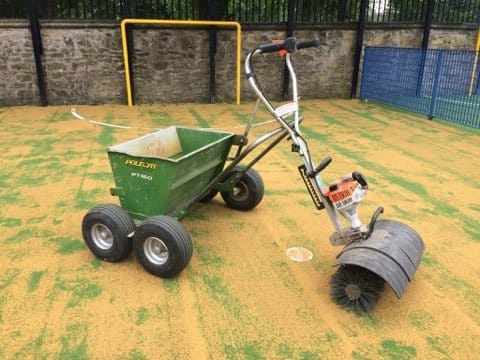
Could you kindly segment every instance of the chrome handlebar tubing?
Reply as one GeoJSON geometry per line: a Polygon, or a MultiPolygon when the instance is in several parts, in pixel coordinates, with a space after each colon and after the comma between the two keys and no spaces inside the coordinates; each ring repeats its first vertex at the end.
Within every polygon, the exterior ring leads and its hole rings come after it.
{"type": "MultiPolygon", "coordinates": [[[[297,78],[292,64],[290,51],[286,55],[286,62],[292,86],[292,102],[274,108],[263,92],[260,88],[251,63],[254,56],[262,53],[261,49],[257,48],[248,54],[245,60],[245,72],[250,85],[253,90],[269,112],[288,133],[290,139],[298,152],[304,163],[308,173],[314,173],[314,166],[309,151],[307,142],[303,138],[299,126],[300,118],[298,101],[297,78]],[[293,127],[288,124],[284,117],[293,113],[294,120],[293,127]]],[[[332,223],[337,231],[342,231],[344,227],[335,209],[324,193],[325,186],[319,174],[316,174],[313,178],[313,184],[316,188],[317,193],[319,194],[322,202],[332,223]]]]}

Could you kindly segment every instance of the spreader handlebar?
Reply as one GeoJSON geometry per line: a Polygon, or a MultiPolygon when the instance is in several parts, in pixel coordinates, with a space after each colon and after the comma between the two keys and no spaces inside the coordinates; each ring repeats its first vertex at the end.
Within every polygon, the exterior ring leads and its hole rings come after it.
{"type": "MultiPolygon", "coordinates": [[[[304,155],[307,151],[306,146],[301,138],[301,132],[299,126],[301,117],[299,111],[297,84],[297,80],[291,59],[291,54],[297,50],[311,47],[315,47],[319,45],[320,41],[316,39],[301,42],[297,42],[296,37],[290,37],[282,41],[274,42],[270,44],[264,44],[259,46],[248,54],[245,60],[245,73],[251,87],[257,95],[260,101],[265,105],[267,109],[272,115],[290,135],[290,138],[295,146],[306,148],[298,150],[304,155]],[[260,85],[254,70],[252,59],[258,54],[275,52],[279,51],[281,56],[285,55],[285,63],[287,67],[291,86],[292,101],[283,105],[276,107],[270,102],[260,85]],[[287,123],[286,118],[293,115],[293,124],[287,123]]],[[[308,159],[309,164],[308,167],[309,172],[313,172],[313,166],[308,159]]]]}
{"type": "Polygon", "coordinates": [[[296,47],[296,39],[292,37],[290,37],[283,41],[274,42],[274,43],[260,45],[259,48],[261,53],[265,53],[274,52],[282,50],[285,50],[290,53],[294,51],[296,47]]]}
{"type": "Polygon", "coordinates": [[[259,46],[260,53],[266,53],[279,51],[284,50],[292,54],[295,50],[299,50],[304,48],[315,47],[319,45],[320,43],[319,39],[313,39],[308,41],[298,42],[297,44],[296,38],[290,37],[283,41],[271,43],[272,44],[264,44],[259,46]]]}
{"type": "Polygon", "coordinates": [[[302,48],[316,47],[320,45],[320,41],[318,38],[314,38],[314,39],[297,43],[297,50],[304,49],[302,48]]]}

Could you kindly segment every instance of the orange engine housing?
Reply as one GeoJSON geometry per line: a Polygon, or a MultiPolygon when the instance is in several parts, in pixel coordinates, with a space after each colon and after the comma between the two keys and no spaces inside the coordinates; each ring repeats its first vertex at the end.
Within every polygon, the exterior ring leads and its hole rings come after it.
{"type": "Polygon", "coordinates": [[[360,185],[357,181],[348,176],[341,178],[334,182],[329,186],[329,191],[325,194],[331,201],[335,207],[335,208],[339,210],[348,206],[355,202],[356,194],[358,188],[359,190],[360,185]]]}

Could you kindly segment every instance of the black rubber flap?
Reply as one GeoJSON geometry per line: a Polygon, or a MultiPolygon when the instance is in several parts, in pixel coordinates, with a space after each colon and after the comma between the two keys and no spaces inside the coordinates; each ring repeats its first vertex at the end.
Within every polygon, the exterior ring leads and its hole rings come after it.
{"type": "Polygon", "coordinates": [[[412,279],[419,265],[424,249],[424,244],[417,232],[407,225],[397,221],[391,220],[378,220],[373,233],[367,240],[353,243],[345,247],[337,257],[336,265],[348,264],[360,266],[373,272],[384,279],[391,287],[399,299],[402,296],[408,284],[412,279]]]}

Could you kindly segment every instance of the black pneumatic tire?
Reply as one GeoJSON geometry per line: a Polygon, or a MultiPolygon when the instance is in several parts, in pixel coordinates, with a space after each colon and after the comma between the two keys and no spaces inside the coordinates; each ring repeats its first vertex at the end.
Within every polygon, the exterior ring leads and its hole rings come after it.
{"type": "Polygon", "coordinates": [[[129,214],[123,209],[117,205],[113,204],[99,205],[87,212],[82,221],[82,234],[85,242],[93,254],[100,259],[111,262],[118,262],[128,257],[132,251],[132,239],[128,236],[135,231],[135,224],[129,214]]]}
{"type": "Polygon", "coordinates": [[[216,190],[211,190],[204,196],[199,200],[199,202],[204,203],[206,203],[212,200],[218,193],[218,191],[216,190]]]}
{"type": "Polygon", "coordinates": [[[161,215],[149,218],[140,224],[134,236],[134,247],[136,256],[143,267],[151,274],[164,278],[173,277],[182,271],[188,264],[191,258],[193,251],[193,245],[190,236],[181,223],[172,217],[161,215]]]}
{"type": "MultiPolygon", "coordinates": [[[[248,211],[256,207],[262,200],[264,193],[264,186],[263,181],[258,172],[251,168],[250,167],[237,182],[232,191],[224,192],[220,192],[223,199],[230,208],[243,211],[248,211]]],[[[244,167],[241,166],[232,168],[232,173],[243,171],[244,167]]]]}

